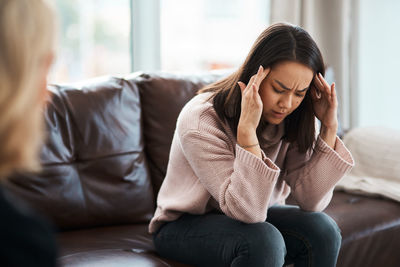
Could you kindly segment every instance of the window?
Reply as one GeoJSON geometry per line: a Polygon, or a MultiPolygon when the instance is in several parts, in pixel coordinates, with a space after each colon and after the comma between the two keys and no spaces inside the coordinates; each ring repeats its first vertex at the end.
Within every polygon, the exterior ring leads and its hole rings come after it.
{"type": "Polygon", "coordinates": [[[160,70],[167,71],[194,71],[238,67],[244,60],[256,38],[269,25],[269,0],[217,0],[113,0],[54,0],[59,14],[60,25],[57,57],[49,78],[50,82],[61,83],[72,82],[103,75],[123,75],[135,70],[148,71],[160,70]]]}
{"type": "Polygon", "coordinates": [[[269,24],[269,0],[250,0],[246,1],[236,0],[202,0],[160,0],[161,32],[161,69],[167,71],[194,71],[238,67],[244,60],[252,45],[258,36],[269,24]]]}
{"type": "Polygon", "coordinates": [[[55,63],[50,74],[49,81],[59,83],[72,82],[92,77],[104,75],[116,75],[129,73],[131,69],[130,36],[130,0],[56,0],[55,3],[60,23],[59,28],[59,34],[58,49],[55,63]]]}

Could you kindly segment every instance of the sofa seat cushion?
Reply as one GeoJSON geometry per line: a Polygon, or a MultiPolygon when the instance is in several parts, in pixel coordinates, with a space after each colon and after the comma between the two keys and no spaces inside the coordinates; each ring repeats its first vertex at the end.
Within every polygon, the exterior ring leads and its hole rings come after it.
{"type": "Polygon", "coordinates": [[[110,266],[108,267],[117,266],[170,266],[162,260],[154,256],[149,254],[137,253],[133,251],[118,249],[100,249],[93,251],[87,251],[79,252],[75,254],[62,257],[61,266],[75,266],[73,267],[81,266],[99,266],[103,267],[110,266]]]}
{"type": "MultiPolygon", "coordinates": [[[[341,229],[343,238],[337,266],[350,266],[354,267],[369,266],[379,266],[380,262],[385,262],[385,266],[396,266],[400,260],[400,254],[396,252],[400,249],[400,240],[396,237],[400,236],[400,204],[387,199],[362,196],[339,191],[335,191],[332,201],[325,211],[335,220],[341,229]]],[[[60,254],[60,260],[61,266],[115,266],[118,262],[118,266],[188,266],[161,258],[156,254],[151,235],[147,233],[147,224],[127,225],[102,227],[80,230],[61,232],[58,237],[61,249],[60,254]]]]}
{"type": "Polygon", "coordinates": [[[328,214],[336,221],[342,232],[342,245],[337,264],[338,267],[343,266],[361,267],[370,266],[382,266],[381,263],[385,262],[385,266],[399,266],[400,258],[400,239],[397,237],[400,236],[400,204],[394,201],[388,199],[363,196],[339,191],[335,191],[331,202],[325,211],[328,214]]]}
{"type": "Polygon", "coordinates": [[[62,232],[58,234],[58,241],[61,249],[59,252],[59,260],[60,266],[147,266],[165,266],[189,267],[183,264],[161,258],[156,254],[151,235],[147,233],[147,224],[133,224],[129,225],[111,226],[69,231],[62,232]]]}

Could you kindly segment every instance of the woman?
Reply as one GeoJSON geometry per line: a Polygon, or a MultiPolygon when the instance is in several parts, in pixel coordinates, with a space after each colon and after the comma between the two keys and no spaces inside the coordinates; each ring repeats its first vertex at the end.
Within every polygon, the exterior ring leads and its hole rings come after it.
{"type": "Polygon", "coordinates": [[[330,201],[334,186],[353,166],[352,156],[337,136],[337,101],[334,83],[330,87],[324,79],[324,63],[319,49],[308,33],[299,27],[286,24],[275,24],[266,29],[258,38],[244,63],[235,73],[205,88],[184,107],[179,116],[171,148],[167,174],[159,193],[157,209],[149,225],[149,232],[153,233],[155,246],[161,256],[197,266],[280,266],[293,263],[297,266],[335,266],[341,242],[340,230],[332,219],[322,212],[330,201]],[[299,206],[283,206],[290,192],[299,206]],[[315,116],[321,121],[320,134],[315,133],[315,116]]]}
{"type": "MultiPolygon", "coordinates": [[[[0,0],[0,143],[0,177],[3,181],[12,173],[18,171],[35,171],[39,169],[38,152],[42,138],[42,111],[46,96],[46,77],[53,58],[54,36],[54,17],[52,9],[45,0],[0,0]]],[[[56,254],[56,247],[53,235],[47,224],[16,202],[0,187],[0,266],[55,266],[56,254]]]]}

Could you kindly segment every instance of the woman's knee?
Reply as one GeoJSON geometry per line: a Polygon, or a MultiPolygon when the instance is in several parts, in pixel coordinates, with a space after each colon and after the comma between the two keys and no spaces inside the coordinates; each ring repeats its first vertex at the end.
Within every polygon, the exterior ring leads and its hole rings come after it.
{"type": "Polygon", "coordinates": [[[258,266],[283,266],[286,253],[286,248],[283,236],[278,229],[271,224],[266,222],[263,223],[249,224],[245,226],[242,235],[243,245],[248,248],[246,252],[250,258],[255,258],[259,263],[263,262],[265,264],[258,266]]]}
{"type": "Polygon", "coordinates": [[[313,239],[316,244],[314,245],[320,245],[325,244],[321,247],[326,247],[327,245],[332,249],[339,249],[341,244],[342,239],[340,230],[336,223],[330,216],[325,213],[321,212],[313,212],[308,214],[306,223],[313,234],[313,239]]]}

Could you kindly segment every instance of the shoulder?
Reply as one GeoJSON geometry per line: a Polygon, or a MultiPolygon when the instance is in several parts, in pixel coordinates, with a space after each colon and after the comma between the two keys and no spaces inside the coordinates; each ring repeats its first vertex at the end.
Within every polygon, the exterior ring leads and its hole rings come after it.
{"type": "Polygon", "coordinates": [[[184,134],[188,131],[201,131],[204,126],[214,126],[221,123],[213,106],[213,99],[211,93],[203,93],[196,96],[189,101],[183,108],[178,118],[177,125],[177,130],[180,134],[184,134]]]}
{"type": "MultiPolygon", "coordinates": [[[[24,264],[32,266],[55,266],[56,252],[56,242],[54,236],[53,228],[41,218],[36,215],[27,207],[22,203],[17,201],[15,198],[9,195],[0,187],[0,217],[2,218],[0,221],[0,237],[1,235],[0,249],[7,251],[7,261],[17,265],[23,266],[24,264]],[[24,244],[29,251],[21,251],[20,244],[24,244]],[[25,259],[20,257],[21,253],[25,255],[25,259]],[[35,256],[34,254],[42,256],[39,257],[35,256]]],[[[0,266],[3,259],[0,258],[0,266]]]]}
{"type": "Polygon", "coordinates": [[[213,99],[211,93],[204,93],[199,95],[198,95],[186,104],[178,118],[177,124],[176,133],[181,141],[190,142],[203,140],[207,142],[214,142],[227,144],[234,142],[234,136],[228,125],[219,118],[213,106],[213,99]]]}

